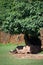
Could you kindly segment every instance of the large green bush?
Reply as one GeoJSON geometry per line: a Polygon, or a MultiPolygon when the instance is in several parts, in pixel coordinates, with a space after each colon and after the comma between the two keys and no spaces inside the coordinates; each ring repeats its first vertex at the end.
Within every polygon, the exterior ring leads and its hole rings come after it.
{"type": "Polygon", "coordinates": [[[36,1],[32,0],[34,1],[26,0],[7,0],[9,1],[5,0],[7,1],[4,0],[4,3],[1,4],[3,4],[2,8],[3,6],[2,12],[1,16],[0,14],[1,22],[0,21],[1,28],[0,29],[8,33],[13,34],[23,33],[35,35],[38,35],[39,33],[40,28],[43,28],[43,1],[36,1]],[[2,14],[3,14],[3,15],[2,16],[2,14]]]}

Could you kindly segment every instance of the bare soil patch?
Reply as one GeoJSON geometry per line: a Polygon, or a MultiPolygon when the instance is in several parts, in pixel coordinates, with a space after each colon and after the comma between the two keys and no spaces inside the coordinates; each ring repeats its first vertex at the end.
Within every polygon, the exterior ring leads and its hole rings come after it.
{"type": "MultiPolygon", "coordinates": [[[[27,59],[25,58],[30,59],[43,59],[43,54],[38,54],[40,53],[34,54],[33,55],[30,51],[30,48],[31,47],[26,46],[24,49],[24,46],[22,50],[22,46],[19,46],[21,47],[17,49],[19,50],[14,49],[16,50],[11,50],[10,53],[17,58],[23,59],[27,59]],[[26,50],[28,49],[29,49],[29,50],[26,50]],[[28,52],[29,51],[29,53],[26,52],[28,52]],[[15,51],[16,51],[16,52],[15,53],[15,51]],[[25,51],[25,52],[24,53],[24,51],[25,51]]],[[[42,49],[42,51],[43,51],[43,50],[42,49]]]]}
{"type": "Polygon", "coordinates": [[[11,54],[17,58],[24,59],[39,59],[37,60],[43,59],[43,54],[11,54]]]}

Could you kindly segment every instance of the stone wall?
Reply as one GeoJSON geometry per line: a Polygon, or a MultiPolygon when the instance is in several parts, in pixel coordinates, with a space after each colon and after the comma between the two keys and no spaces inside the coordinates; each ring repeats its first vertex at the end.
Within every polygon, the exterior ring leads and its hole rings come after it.
{"type": "Polygon", "coordinates": [[[24,34],[15,34],[17,35],[13,34],[15,35],[9,35],[11,34],[0,31],[0,43],[23,43],[24,41],[24,34]]]}
{"type": "Polygon", "coordinates": [[[24,34],[15,34],[17,35],[13,34],[15,35],[11,35],[10,39],[10,43],[23,43],[24,41],[24,34]]]}
{"type": "Polygon", "coordinates": [[[0,32],[0,44],[1,42],[1,30],[0,32]]]}
{"type": "Polygon", "coordinates": [[[40,37],[42,46],[41,46],[43,49],[43,29],[41,29],[40,32],[40,37]]]}
{"type": "Polygon", "coordinates": [[[9,43],[10,38],[10,34],[2,32],[0,32],[0,42],[3,43],[9,43]]]}
{"type": "MultiPolygon", "coordinates": [[[[25,42],[24,38],[24,34],[18,34],[14,35],[16,34],[12,35],[11,35],[7,33],[0,31],[0,43],[21,43],[25,42]]],[[[40,32],[40,37],[42,46],[41,46],[43,49],[43,29],[41,29],[40,32]]]]}

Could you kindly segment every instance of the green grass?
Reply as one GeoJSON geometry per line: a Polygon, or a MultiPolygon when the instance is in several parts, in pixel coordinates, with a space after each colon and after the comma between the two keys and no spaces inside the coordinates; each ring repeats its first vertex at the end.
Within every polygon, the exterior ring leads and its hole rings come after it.
{"type": "Polygon", "coordinates": [[[17,45],[11,44],[5,44],[7,45],[3,44],[0,44],[0,65],[43,65],[43,60],[30,59],[19,59],[17,58],[13,55],[8,52],[12,49],[15,49],[17,45]]]}

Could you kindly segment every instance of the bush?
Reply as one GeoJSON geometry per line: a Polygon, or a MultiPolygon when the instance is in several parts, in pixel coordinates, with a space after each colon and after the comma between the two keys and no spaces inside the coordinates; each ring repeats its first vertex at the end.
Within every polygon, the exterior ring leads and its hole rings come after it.
{"type": "Polygon", "coordinates": [[[9,5],[8,1],[4,3],[4,6],[3,7],[7,9],[5,9],[6,13],[4,15],[5,20],[4,18],[3,23],[1,27],[2,30],[11,34],[15,34],[24,33],[34,35],[38,35],[41,27],[42,29],[43,27],[43,17],[42,19],[43,13],[43,1],[31,1],[31,2],[27,0],[11,0],[10,4],[9,5]],[[7,4],[6,5],[6,3],[7,3],[7,4]]]}

